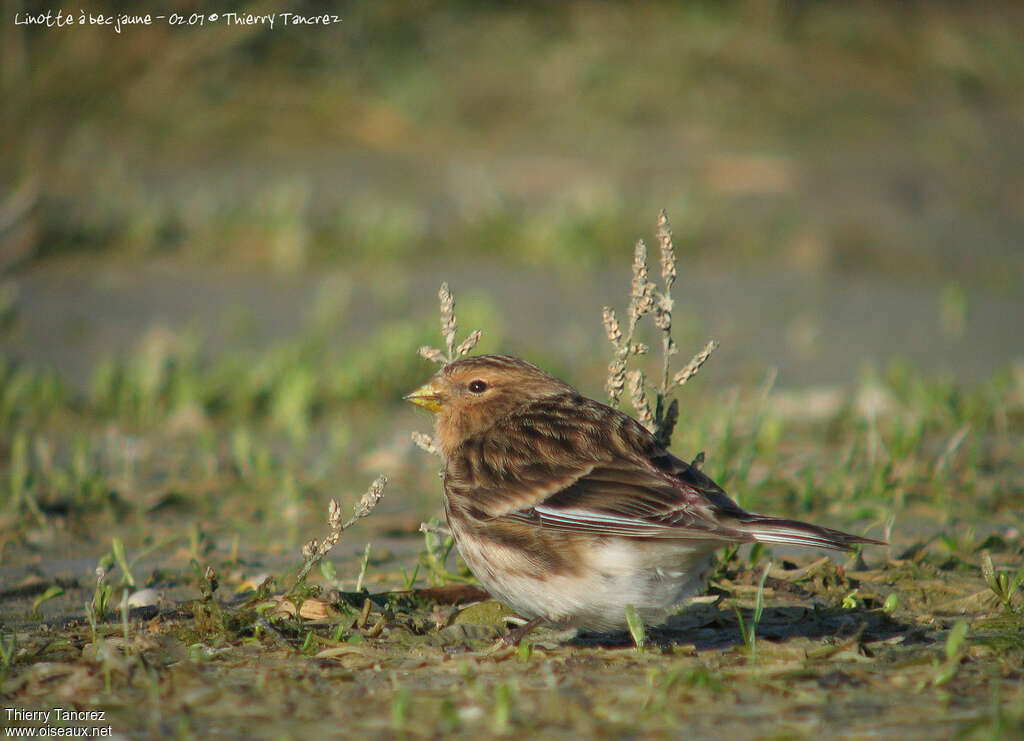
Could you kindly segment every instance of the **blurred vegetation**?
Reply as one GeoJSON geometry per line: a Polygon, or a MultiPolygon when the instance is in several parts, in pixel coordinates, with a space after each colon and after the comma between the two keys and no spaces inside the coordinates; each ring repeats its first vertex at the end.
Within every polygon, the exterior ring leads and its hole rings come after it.
{"type": "MultiPolygon", "coordinates": [[[[403,470],[413,449],[393,417],[395,400],[433,371],[412,349],[435,340],[434,321],[398,323],[346,348],[326,344],[327,328],[314,324],[301,334],[258,353],[244,350],[211,354],[198,332],[154,326],[131,353],[99,361],[86,388],[72,387],[52,369],[0,359],[0,474],[7,483],[0,491],[10,524],[29,525],[48,511],[74,516],[77,507],[117,489],[130,498],[139,494],[135,471],[180,493],[192,490],[201,498],[213,481],[275,478],[287,490],[302,479],[330,490],[333,476],[351,477],[358,460],[382,460],[403,470]],[[168,471],[167,457],[178,461],[168,471]]],[[[806,515],[838,506],[850,519],[866,518],[876,526],[923,504],[940,524],[995,516],[1017,518],[1024,485],[1011,461],[1024,454],[1024,365],[1005,369],[983,383],[965,385],[950,377],[924,373],[895,360],[882,372],[868,370],[850,388],[775,390],[771,371],[761,386],[714,389],[701,378],[680,394],[686,414],[672,445],[683,456],[708,451],[707,472],[747,508],[806,515]]],[[[432,476],[425,469],[406,482],[434,507],[432,476]]],[[[599,351],[578,360],[581,368],[601,367],[599,351]]],[[[500,337],[500,322],[493,338],[485,336],[479,351],[492,351],[500,337]]],[[[222,517],[232,506],[227,499],[210,511],[222,517]]],[[[468,309],[462,318],[487,315],[468,309]]]]}
{"type": "MultiPolygon", "coordinates": [[[[14,13],[46,10],[46,4],[8,1],[3,5],[0,240],[2,265],[85,249],[119,257],[179,256],[200,259],[255,261],[285,269],[334,260],[416,260],[487,252],[527,262],[574,267],[597,264],[645,231],[650,214],[664,206],[674,215],[677,242],[689,259],[733,265],[774,263],[810,270],[854,270],[1019,285],[1024,147],[1019,131],[1024,101],[1024,10],[1016,4],[743,2],[523,4],[379,1],[341,4],[342,23],[328,28],[207,25],[203,27],[43,28],[12,25],[14,13]]],[[[188,12],[223,11],[220,5],[192,2],[188,12]]],[[[142,3],[121,3],[117,11],[151,11],[142,3]]],[[[312,14],[320,7],[300,2],[291,10],[312,14]]],[[[92,11],[114,12],[101,2],[92,11]]]]}

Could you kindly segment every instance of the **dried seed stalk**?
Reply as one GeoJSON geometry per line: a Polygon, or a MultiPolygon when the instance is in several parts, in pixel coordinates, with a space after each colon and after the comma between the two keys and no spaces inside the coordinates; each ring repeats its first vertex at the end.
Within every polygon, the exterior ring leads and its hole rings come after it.
{"type": "Polygon", "coordinates": [[[651,412],[649,403],[646,395],[644,374],[638,370],[628,372],[629,387],[631,400],[640,422],[650,431],[655,431],[656,421],[654,416],[651,412]]]}
{"type": "Polygon", "coordinates": [[[647,247],[641,239],[635,246],[632,268],[633,276],[629,303],[627,309],[627,324],[625,334],[621,330],[614,310],[609,307],[603,307],[602,317],[607,337],[615,349],[615,354],[609,365],[606,386],[611,406],[618,407],[626,381],[626,368],[629,356],[647,353],[647,347],[632,341],[639,320],[654,309],[655,305],[654,299],[655,285],[648,280],[647,256],[647,247]]]}
{"type": "Polygon", "coordinates": [[[441,451],[431,436],[425,433],[415,431],[410,434],[415,445],[426,452],[433,455],[441,455],[441,451]]]}
{"type": "Polygon", "coordinates": [[[456,349],[456,357],[461,357],[467,355],[478,343],[482,335],[482,330],[474,330],[456,349]]]}
{"type": "Polygon", "coordinates": [[[418,353],[427,360],[443,365],[450,363],[466,355],[474,349],[483,334],[480,330],[475,330],[464,340],[456,346],[457,324],[454,296],[445,281],[439,289],[440,315],[440,327],[442,338],[445,343],[446,351],[428,346],[423,346],[418,349],[418,353]]]}
{"type": "Polygon", "coordinates": [[[330,529],[329,534],[321,540],[313,539],[304,545],[302,551],[304,563],[297,575],[295,583],[286,595],[285,599],[296,592],[305,581],[311,569],[325,557],[339,541],[342,533],[361,519],[370,514],[380,501],[387,482],[386,476],[380,474],[364,493],[354,507],[352,516],[348,520],[343,522],[343,515],[341,507],[335,499],[331,499],[328,506],[328,522],[330,529]]]}
{"type": "Polygon", "coordinates": [[[428,346],[421,346],[418,351],[419,354],[426,359],[442,365],[447,363],[448,359],[443,352],[435,348],[428,346]]]}
{"type": "Polygon", "coordinates": [[[672,311],[674,303],[670,293],[676,277],[676,260],[670,227],[666,212],[662,209],[659,213],[657,234],[661,252],[661,264],[664,290],[659,294],[654,319],[655,326],[662,332],[663,365],[661,386],[662,392],[667,392],[669,371],[671,358],[678,350],[671,336],[672,311]]]}
{"type": "Polygon", "coordinates": [[[673,376],[669,389],[682,386],[696,374],[718,346],[718,341],[712,340],[707,343],[704,348],[693,357],[686,366],[673,376]]]}
{"type": "MultiPolygon", "coordinates": [[[[443,282],[439,290],[440,314],[440,328],[447,352],[428,346],[423,346],[418,349],[418,354],[426,359],[443,366],[469,354],[476,347],[482,336],[482,330],[475,330],[456,346],[457,322],[455,307],[455,299],[446,282],[443,282]]],[[[421,432],[412,432],[413,443],[430,454],[441,455],[440,450],[431,436],[421,432]]]]}
{"type": "Polygon", "coordinates": [[[611,406],[617,407],[628,380],[631,399],[639,421],[654,433],[659,443],[667,447],[678,418],[678,403],[674,400],[669,404],[670,393],[693,377],[719,344],[713,340],[680,371],[671,376],[671,357],[679,352],[671,334],[673,303],[671,291],[677,276],[677,262],[670,224],[663,209],[658,216],[657,237],[659,243],[662,290],[648,280],[647,247],[641,239],[634,248],[630,299],[627,311],[628,321],[624,331],[620,326],[613,309],[604,306],[602,318],[606,334],[614,349],[613,357],[609,364],[606,386],[611,406]],[[632,341],[639,320],[648,314],[652,315],[652,321],[662,338],[662,369],[653,412],[646,391],[649,382],[641,370],[628,371],[629,357],[648,353],[647,345],[632,341]]]}
{"type": "Polygon", "coordinates": [[[449,361],[454,358],[455,348],[455,338],[457,331],[457,322],[455,312],[455,300],[446,282],[443,282],[439,290],[440,312],[440,324],[441,334],[445,342],[449,361]]]}

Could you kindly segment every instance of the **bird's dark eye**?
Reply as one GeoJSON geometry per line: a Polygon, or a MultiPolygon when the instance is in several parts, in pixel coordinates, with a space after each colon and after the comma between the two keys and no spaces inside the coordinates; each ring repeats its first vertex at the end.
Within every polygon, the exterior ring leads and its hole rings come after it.
{"type": "Polygon", "coordinates": [[[477,394],[484,392],[488,388],[488,384],[481,380],[472,380],[469,385],[468,388],[470,392],[477,394]]]}

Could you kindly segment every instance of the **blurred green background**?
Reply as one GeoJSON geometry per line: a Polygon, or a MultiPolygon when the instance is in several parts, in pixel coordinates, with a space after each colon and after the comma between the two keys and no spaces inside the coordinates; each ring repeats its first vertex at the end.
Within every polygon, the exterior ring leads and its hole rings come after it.
{"type": "MultiPolygon", "coordinates": [[[[432,313],[436,286],[445,277],[490,325],[491,343],[564,369],[586,349],[595,357],[582,373],[600,384],[600,306],[622,296],[632,242],[652,235],[657,209],[667,208],[684,265],[677,325],[696,348],[710,334],[735,349],[722,380],[759,378],[767,366],[781,367],[780,383],[848,382],[868,363],[904,356],[917,366],[984,378],[1019,354],[1024,222],[1024,10],[1018,4],[741,2],[675,3],[561,3],[376,2],[340,4],[337,25],[261,27],[207,23],[201,27],[77,26],[58,29],[14,24],[14,16],[43,12],[49,5],[7,1],[3,3],[0,264],[9,276],[0,297],[10,356],[54,364],[81,380],[104,354],[131,346],[153,322],[202,326],[205,344],[217,351],[245,325],[256,345],[298,333],[326,303],[346,307],[345,339],[432,313]]],[[[90,12],[160,12],[142,3],[98,4],[90,12]]],[[[225,11],[217,4],[191,2],[172,9],[185,14],[225,11]]],[[[313,16],[324,9],[314,3],[295,3],[290,11],[313,16]]],[[[272,4],[236,10],[274,13],[272,4]]]]}
{"type": "MultiPolygon", "coordinates": [[[[669,209],[678,239],[691,260],[980,278],[1005,287],[1019,272],[1024,221],[1024,50],[1020,37],[1024,14],[1017,4],[756,2],[507,4],[381,2],[341,4],[341,24],[326,27],[207,26],[43,29],[12,24],[14,14],[46,9],[47,4],[4,2],[3,85],[4,259],[7,264],[86,249],[142,258],[171,255],[292,267],[342,260],[429,259],[487,254],[544,264],[598,265],[650,230],[657,207],[669,209]]],[[[180,12],[224,11],[219,4],[185,3],[180,12]]],[[[145,3],[122,3],[118,12],[151,12],[145,3]]],[[[313,15],[321,6],[297,2],[291,10],[313,15]]]]}

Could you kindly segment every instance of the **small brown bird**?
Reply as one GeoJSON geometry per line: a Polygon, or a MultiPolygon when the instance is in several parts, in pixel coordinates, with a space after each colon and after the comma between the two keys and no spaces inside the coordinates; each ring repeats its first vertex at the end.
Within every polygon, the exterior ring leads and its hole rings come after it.
{"type": "Polygon", "coordinates": [[[661,622],[669,610],[701,591],[710,573],[716,548],[743,542],[781,543],[850,551],[852,544],[880,542],[802,522],[749,513],[740,508],[708,476],[669,453],[634,419],[608,406],[585,397],[569,385],[525,361],[504,355],[468,357],[446,365],[427,383],[404,398],[436,414],[436,435],[444,460],[444,502],[448,523],[463,559],[489,593],[535,624],[543,619],[559,626],[603,631],[625,626],[625,607],[631,604],[649,625],[661,622]]]}

